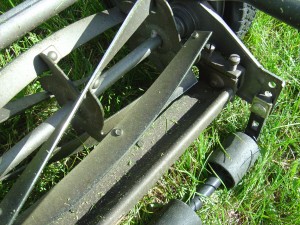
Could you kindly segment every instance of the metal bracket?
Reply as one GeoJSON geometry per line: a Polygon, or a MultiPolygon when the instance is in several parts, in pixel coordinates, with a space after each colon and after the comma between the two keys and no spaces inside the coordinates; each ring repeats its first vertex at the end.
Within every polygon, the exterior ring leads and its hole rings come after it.
{"type": "Polygon", "coordinates": [[[271,111],[273,106],[271,103],[266,101],[261,98],[257,97],[254,97],[252,104],[251,111],[252,112],[261,117],[265,119],[267,118],[271,111]]]}
{"type": "MultiPolygon", "coordinates": [[[[54,94],[58,102],[61,106],[65,105],[67,102],[76,100],[80,93],[76,87],[54,61],[57,59],[55,51],[49,51],[47,56],[43,53],[40,54],[41,59],[44,61],[52,72],[51,76],[42,77],[40,80],[41,85],[45,90],[54,94]]],[[[91,135],[95,139],[99,140],[104,137],[102,137],[101,131],[103,127],[104,119],[104,113],[103,108],[101,104],[95,95],[89,91],[86,96],[81,106],[72,123],[73,127],[78,131],[84,130],[91,135]]]]}
{"type": "Polygon", "coordinates": [[[199,69],[200,79],[205,79],[209,83],[211,87],[216,88],[230,88],[236,93],[242,82],[243,76],[245,72],[245,68],[239,65],[239,61],[240,57],[236,54],[232,54],[228,59],[224,58],[219,52],[215,51],[215,46],[211,44],[206,44],[205,50],[201,56],[201,59],[197,65],[199,69]]]}
{"type": "MultiPolygon", "coordinates": [[[[176,24],[171,7],[166,0],[155,0],[153,4],[151,9],[151,13],[145,21],[132,37],[129,42],[129,46],[133,47],[137,45],[137,43],[141,43],[151,35],[158,35],[162,40],[162,44],[160,48],[153,52],[149,58],[154,64],[158,69],[162,71],[170,62],[176,54],[180,49],[182,44],[180,42],[181,40],[176,27],[176,24]]],[[[122,7],[122,4],[118,5],[118,6],[122,7]]]]}
{"type": "MultiPolygon", "coordinates": [[[[198,57],[211,35],[211,32],[198,32],[191,37],[181,49],[162,73],[134,106],[129,110],[127,114],[99,144],[72,172],[68,174],[68,178],[64,179],[69,185],[62,182],[57,187],[53,194],[59,193],[60,196],[64,196],[64,198],[57,196],[50,199],[54,200],[59,207],[50,209],[62,213],[61,203],[64,209],[69,207],[65,203],[65,199],[71,199],[70,205],[74,205],[79,201],[81,197],[88,193],[90,189],[111,171],[124,157],[132,147],[153,123],[155,119],[159,116],[166,106],[174,96],[174,92],[181,84],[183,80],[190,72],[191,67],[198,57]],[[76,186],[76,189],[71,190],[65,187],[70,186],[76,186]],[[78,183],[79,177],[81,181],[79,186],[78,183]]],[[[225,93],[223,100],[217,102],[218,107],[213,107],[213,111],[222,108],[230,96],[230,91],[225,93]],[[218,104],[221,103],[222,107],[218,104]]],[[[205,122],[201,122],[201,127],[210,124],[205,122]]],[[[203,118],[212,118],[210,113],[203,118]]],[[[39,204],[38,210],[44,211],[40,205],[39,204]]],[[[105,185],[111,182],[100,182],[105,185]]],[[[46,208],[46,213],[50,211],[46,208]]]]}
{"type": "Polygon", "coordinates": [[[251,112],[247,126],[245,132],[247,134],[254,139],[257,140],[261,131],[262,128],[268,116],[271,112],[273,107],[272,100],[272,94],[267,91],[263,94],[259,94],[259,95],[254,97],[251,108],[251,112]]]}
{"type": "Polygon", "coordinates": [[[250,103],[254,100],[252,99],[263,91],[261,90],[271,92],[273,96],[273,104],[275,103],[285,83],[280,78],[263,68],[251,53],[225,22],[213,9],[206,1],[182,0],[173,0],[170,6],[180,9],[188,11],[193,20],[195,29],[200,30],[209,30],[213,32],[213,34],[210,40],[222,54],[228,57],[233,53],[240,55],[240,63],[245,69],[245,74],[237,92],[238,96],[250,103]]]}

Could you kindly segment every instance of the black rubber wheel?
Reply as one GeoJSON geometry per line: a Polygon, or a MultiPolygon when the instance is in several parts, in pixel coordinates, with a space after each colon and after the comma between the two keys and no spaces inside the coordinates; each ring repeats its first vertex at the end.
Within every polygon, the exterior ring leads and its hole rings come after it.
{"type": "MultiPolygon", "coordinates": [[[[222,16],[224,20],[231,28],[237,35],[239,38],[243,38],[249,29],[251,25],[256,13],[256,9],[250,5],[240,2],[209,2],[212,6],[220,16],[222,16]]],[[[118,0],[104,0],[104,2],[108,8],[115,6],[118,0]]],[[[168,0],[171,1],[173,0],[168,0]]]]}
{"type": "Polygon", "coordinates": [[[256,13],[256,9],[250,5],[240,2],[226,2],[225,4],[223,18],[225,21],[237,35],[239,38],[243,38],[251,26],[251,25],[256,13]]]}
{"type": "Polygon", "coordinates": [[[215,10],[224,20],[231,28],[237,35],[239,38],[243,38],[249,29],[251,25],[256,13],[256,9],[250,5],[240,2],[210,2],[210,3],[215,10]]]}

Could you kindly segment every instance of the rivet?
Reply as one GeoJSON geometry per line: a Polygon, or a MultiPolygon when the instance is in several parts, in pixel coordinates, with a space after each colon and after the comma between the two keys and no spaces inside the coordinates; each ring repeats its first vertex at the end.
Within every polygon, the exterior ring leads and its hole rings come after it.
{"type": "Polygon", "coordinates": [[[121,136],[123,134],[123,130],[121,129],[114,129],[113,132],[114,135],[117,136],[121,136]]]}
{"type": "Polygon", "coordinates": [[[50,53],[49,51],[47,55],[52,61],[56,61],[58,58],[58,56],[56,52],[54,51],[50,51],[50,53]]]}
{"type": "Polygon", "coordinates": [[[97,89],[99,87],[100,83],[100,78],[97,78],[94,82],[92,87],[93,89],[97,89]]]}
{"type": "Polygon", "coordinates": [[[199,37],[199,33],[195,31],[194,31],[191,36],[195,39],[199,37]]]}

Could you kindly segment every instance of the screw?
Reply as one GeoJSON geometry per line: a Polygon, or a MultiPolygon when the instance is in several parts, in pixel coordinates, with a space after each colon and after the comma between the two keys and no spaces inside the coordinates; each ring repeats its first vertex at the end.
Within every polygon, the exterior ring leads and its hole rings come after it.
{"type": "Polygon", "coordinates": [[[239,65],[240,61],[241,60],[239,55],[237,54],[231,54],[229,58],[230,63],[231,65],[230,69],[231,71],[235,71],[236,70],[238,65],[239,65]]]}
{"type": "Polygon", "coordinates": [[[268,102],[268,103],[272,103],[272,98],[273,96],[271,92],[267,91],[265,91],[263,96],[262,96],[264,100],[268,102]]]}
{"type": "Polygon", "coordinates": [[[210,55],[214,52],[215,48],[216,47],[212,44],[206,44],[205,49],[210,55]]]}
{"type": "Polygon", "coordinates": [[[56,52],[52,51],[50,51],[50,53],[49,51],[47,55],[52,61],[56,61],[58,58],[58,56],[56,52]]]}
{"type": "Polygon", "coordinates": [[[199,33],[195,31],[194,31],[191,36],[195,39],[199,37],[199,33]]]}
{"type": "Polygon", "coordinates": [[[121,136],[123,134],[123,130],[121,129],[114,129],[113,132],[114,135],[117,136],[121,136]]]}
{"type": "Polygon", "coordinates": [[[268,91],[265,91],[264,95],[269,98],[273,97],[272,96],[272,93],[268,91]]]}

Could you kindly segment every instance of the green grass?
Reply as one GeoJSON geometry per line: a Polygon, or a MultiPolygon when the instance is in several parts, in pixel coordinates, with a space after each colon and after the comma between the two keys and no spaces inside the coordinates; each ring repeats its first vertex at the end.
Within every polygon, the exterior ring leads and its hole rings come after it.
{"type": "MultiPolygon", "coordinates": [[[[206,205],[198,212],[205,224],[300,224],[300,112],[300,37],[299,32],[284,24],[260,12],[256,18],[250,31],[244,39],[246,45],[265,68],[281,77],[286,81],[286,85],[275,107],[274,111],[267,122],[260,137],[259,144],[262,154],[258,161],[237,187],[231,190],[222,189],[217,191],[211,198],[205,199],[206,205]]],[[[203,183],[208,174],[205,168],[207,157],[229,133],[244,130],[249,115],[248,104],[238,99],[226,107],[222,113],[199,137],[180,159],[132,210],[123,220],[123,224],[145,224],[148,218],[165,203],[174,198],[181,199],[185,201],[194,194],[197,185],[203,183]]],[[[91,0],[79,2],[70,9],[55,17],[36,29],[8,48],[0,52],[0,69],[30,47],[55,31],[78,19],[104,9],[99,2],[91,0]]],[[[152,66],[147,63],[136,68],[127,76],[111,88],[100,98],[105,108],[106,115],[110,115],[117,111],[138,95],[142,94],[157,75],[152,66]]],[[[0,125],[0,152],[5,152],[28,132],[50,115],[59,107],[53,100],[34,107],[23,114],[19,115],[0,125]]],[[[78,79],[91,73],[93,69],[113,35],[112,31],[101,36],[100,40],[93,40],[90,44],[75,51],[59,64],[74,79],[78,79]]],[[[88,151],[48,166],[35,188],[28,205],[48,190],[75,166],[88,151]]],[[[34,83],[21,92],[17,97],[37,92],[41,90],[39,83],[34,83]]],[[[0,183],[0,200],[4,196],[15,180],[0,183]]],[[[0,11],[4,11],[22,1],[13,0],[0,3],[0,11]]],[[[125,47],[119,55],[116,61],[129,52],[125,47]]]]}

